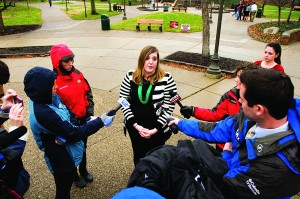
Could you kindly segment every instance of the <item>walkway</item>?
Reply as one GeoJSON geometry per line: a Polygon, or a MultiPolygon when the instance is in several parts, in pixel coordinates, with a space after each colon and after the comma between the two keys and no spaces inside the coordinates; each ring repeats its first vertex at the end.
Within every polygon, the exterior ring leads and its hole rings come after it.
{"type": "MultiPolygon", "coordinates": [[[[43,10],[43,27],[37,31],[0,37],[0,47],[34,46],[49,45],[65,43],[75,52],[75,66],[84,73],[93,89],[95,102],[96,114],[100,114],[116,106],[120,84],[126,72],[130,69],[135,68],[140,50],[147,45],[154,45],[158,47],[162,58],[177,51],[183,51],[201,53],[202,49],[202,33],[192,33],[188,34],[176,33],[155,33],[128,31],[101,31],[101,24],[100,20],[71,21],[55,4],[50,8],[48,3],[34,5],[43,10]]],[[[81,190],[72,188],[72,199],[83,198],[109,198],[119,190],[125,187],[133,166],[132,161],[131,146],[129,138],[124,136],[122,126],[122,114],[118,113],[115,123],[111,127],[102,129],[89,139],[88,156],[89,167],[95,178],[94,182],[81,190]]],[[[181,104],[190,105],[198,105],[211,108],[218,102],[220,96],[234,85],[233,79],[223,79],[217,80],[204,78],[204,73],[198,72],[193,72],[163,65],[164,69],[171,72],[178,86],[178,92],[184,99],[181,104]]],[[[219,56],[249,61],[262,58],[265,44],[254,40],[247,35],[247,27],[251,24],[236,20],[227,12],[223,17],[219,56]]],[[[31,174],[31,187],[25,198],[53,198],[55,189],[53,179],[43,162],[42,155],[38,150],[31,135],[24,156],[25,166],[31,174]]],[[[16,89],[24,99],[28,100],[24,94],[22,82],[25,73],[34,66],[44,66],[52,69],[50,57],[40,57],[36,58],[1,59],[9,65],[11,73],[10,83],[4,87],[16,89]]],[[[300,42],[296,42],[283,47],[282,62],[287,72],[291,77],[296,89],[295,94],[300,98],[300,42]]],[[[213,54],[217,21],[217,14],[213,14],[213,23],[211,27],[211,54],[213,54]]],[[[126,6],[127,19],[147,12],[139,11],[134,6],[126,6]]],[[[176,144],[177,140],[187,138],[181,134],[177,134],[170,139],[169,144],[176,144]]],[[[110,17],[111,24],[122,19],[123,15],[110,17]]],[[[188,8],[188,12],[200,14],[200,11],[193,8],[188,8]]],[[[266,19],[258,18],[254,22],[266,21],[266,19]]],[[[179,108],[176,107],[175,114],[179,115],[179,108]]],[[[27,119],[25,126],[29,126],[27,119]]]]}

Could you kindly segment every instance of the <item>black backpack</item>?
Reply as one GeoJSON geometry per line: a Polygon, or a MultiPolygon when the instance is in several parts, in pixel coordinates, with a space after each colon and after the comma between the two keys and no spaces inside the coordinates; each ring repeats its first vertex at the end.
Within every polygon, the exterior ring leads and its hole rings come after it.
{"type": "Polygon", "coordinates": [[[177,146],[166,145],[158,147],[149,152],[146,157],[142,158],[135,168],[128,182],[128,187],[139,186],[153,190],[168,199],[223,199],[225,198],[214,182],[214,180],[220,180],[227,171],[227,166],[225,160],[217,153],[213,147],[201,140],[197,140],[193,141],[189,140],[180,140],[177,146]]]}

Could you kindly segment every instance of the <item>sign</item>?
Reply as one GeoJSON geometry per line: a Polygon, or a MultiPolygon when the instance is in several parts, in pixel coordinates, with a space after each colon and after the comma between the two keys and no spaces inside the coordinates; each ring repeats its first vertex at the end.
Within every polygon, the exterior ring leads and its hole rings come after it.
{"type": "Polygon", "coordinates": [[[170,21],[170,28],[178,28],[178,22],[174,21],[170,21]]]}
{"type": "Polygon", "coordinates": [[[181,32],[190,32],[190,24],[182,24],[181,27],[181,32]]]}

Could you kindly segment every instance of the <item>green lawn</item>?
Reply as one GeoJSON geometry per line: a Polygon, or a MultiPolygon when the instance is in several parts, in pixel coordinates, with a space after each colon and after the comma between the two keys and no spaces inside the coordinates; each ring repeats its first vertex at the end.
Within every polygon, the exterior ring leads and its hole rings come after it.
{"type": "MultiPolygon", "coordinates": [[[[191,30],[190,32],[201,32],[203,28],[202,25],[202,17],[198,15],[194,14],[185,13],[173,12],[157,12],[151,14],[141,15],[137,17],[111,24],[111,29],[116,30],[134,30],[136,29],[137,19],[163,19],[164,21],[163,28],[163,32],[180,32],[181,30],[181,24],[190,24],[191,30]],[[170,21],[174,21],[178,22],[179,26],[178,28],[170,28],[170,21]]],[[[147,30],[147,26],[145,25],[140,27],[141,31],[146,30],[147,30]]],[[[154,31],[158,31],[158,26],[157,28],[153,27],[152,30],[154,31]]]]}
{"type": "Polygon", "coordinates": [[[24,25],[28,25],[32,24],[41,25],[42,23],[42,14],[41,10],[36,8],[32,7],[29,6],[29,9],[26,5],[22,5],[18,3],[15,7],[10,7],[6,10],[2,12],[4,24],[5,26],[24,25]]]}
{"type": "MultiPolygon", "coordinates": [[[[277,19],[278,17],[278,7],[269,5],[265,5],[264,10],[264,17],[273,19],[277,19]]],[[[281,8],[281,19],[287,19],[289,12],[290,8],[281,8]]],[[[298,20],[298,19],[300,16],[300,11],[293,11],[291,15],[291,20],[298,20]]]]}

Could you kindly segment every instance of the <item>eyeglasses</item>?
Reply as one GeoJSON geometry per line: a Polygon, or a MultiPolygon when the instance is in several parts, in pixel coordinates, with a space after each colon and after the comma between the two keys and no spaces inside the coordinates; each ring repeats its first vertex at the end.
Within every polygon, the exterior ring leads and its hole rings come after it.
{"type": "Polygon", "coordinates": [[[62,62],[67,63],[71,61],[72,61],[73,63],[74,59],[69,59],[65,60],[62,60],[62,62]]]}

